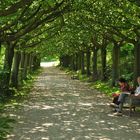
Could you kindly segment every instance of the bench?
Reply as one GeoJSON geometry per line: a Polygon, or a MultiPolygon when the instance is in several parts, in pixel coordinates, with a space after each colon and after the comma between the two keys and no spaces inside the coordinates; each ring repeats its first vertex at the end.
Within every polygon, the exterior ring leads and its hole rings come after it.
{"type": "Polygon", "coordinates": [[[140,107],[140,95],[137,96],[133,94],[131,94],[130,96],[129,94],[127,101],[128,101],[129,109],[129,115],[130,117],[132,113],[132,109],[134,109],[134,112],[136,107],[140,107]]]}
{"type": "Polygon", "coordinates": [[[75,80],[79,80],[79,79],[78,75],[74,74],[76,75],[73,74],[71,77],[71,79],[75,80]]]}

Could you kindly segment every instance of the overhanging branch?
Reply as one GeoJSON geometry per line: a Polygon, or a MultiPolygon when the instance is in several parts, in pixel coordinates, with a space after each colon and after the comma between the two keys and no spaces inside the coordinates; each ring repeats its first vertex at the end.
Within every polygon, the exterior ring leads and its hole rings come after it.
{"type": "Polygon", "coordinates": [[[12,14],[18,11],[20,7],[21,8],[22,8],[29,4],[29,6],[31,2],[32,4],[33,0],[20,0],[20,1],[14,4],[7,9],[3,10],[0,10],[0,16],[7,16],[12,14]]]}

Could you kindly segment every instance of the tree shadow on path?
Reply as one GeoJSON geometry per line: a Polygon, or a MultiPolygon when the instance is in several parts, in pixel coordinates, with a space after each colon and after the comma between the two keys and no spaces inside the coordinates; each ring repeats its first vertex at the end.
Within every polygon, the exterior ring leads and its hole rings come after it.
{"type": "Polygon", "coordinates": [[[140,136],[140,114],[136,113],[133,117],[128,117],[128,112],[126,109],[124,117],[116,117],[112,115],[111,110],[108,106],[109,99],[104,95],[93,89],[90,89],[88,83],[84,83],[77,80],[73,80],[64,72],[55,67],[51,67],[45,68],[43,72],[36,80],[30,94],[29,99],[24,101],[18,109],[14,108],[8,108],[6,112],[8,114],[12,117],[18,121],[14,125],[13,132],[8,136],[7,140],[139,140],[140,136]]]}

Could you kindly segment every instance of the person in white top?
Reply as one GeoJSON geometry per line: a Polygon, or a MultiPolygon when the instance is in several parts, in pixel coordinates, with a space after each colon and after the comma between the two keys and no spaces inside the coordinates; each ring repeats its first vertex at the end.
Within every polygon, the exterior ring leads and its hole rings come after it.
{"type": "Polygon", "coordinates": [[[140,75],[137,79],[137,81],[139,86],[136,88],[135,93],[136,96],[140,95],[140,75]]]}
{"type": "MultiPolygon", "coordinates": [[[[125,99],[128,95],[129,94],[131,93],[122,93],[119,95],[118,102],[118,107],[116,111],[118,112],[114,113],[114,115],[118,116],[122,116],[123,103],[125,102],[125,99]]],[[[138,85],[139,85],[136,89],[134,93],[135,97],[136,96],[140,95],[140,75],[137,79],[138,85]]]]}

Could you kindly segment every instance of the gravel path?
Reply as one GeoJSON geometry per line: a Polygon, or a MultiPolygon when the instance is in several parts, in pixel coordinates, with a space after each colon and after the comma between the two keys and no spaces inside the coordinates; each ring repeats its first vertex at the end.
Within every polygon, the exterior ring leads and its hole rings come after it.
{"type": "Polygon", "coordinates": [[[112,115],[111,110],[108,106],[109,99],[104,95],[93,89],[90,89],[88,83],[84,83],[77,80],[73,80],[66,74],[62,71],[55,67],[47,67],[49,68],[44,68],[44,72],[37,78],[34,84],[34,88],[32,89],[28,100],[24,101],[19,108],[11,108],[7,110],[7,114],[9,114],[18,121],[14,125],[13,132],[8,136],[7,140],[140,140],[140,114],[135,114],[132,118],[128,117],[128,110],[123,117],[116,117],[112,115]]]}

